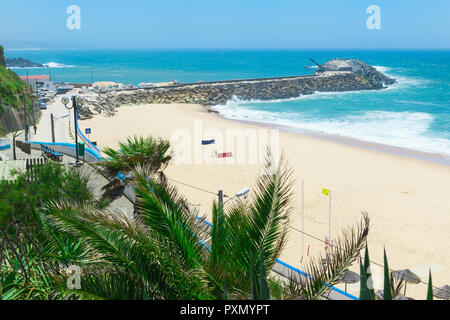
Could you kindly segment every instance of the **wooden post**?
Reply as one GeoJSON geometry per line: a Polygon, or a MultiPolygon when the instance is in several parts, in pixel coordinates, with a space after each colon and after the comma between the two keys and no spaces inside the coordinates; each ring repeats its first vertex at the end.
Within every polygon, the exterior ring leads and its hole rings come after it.
{"type": "Polygon", "coordinates": [[[28,132],[27,115],[26,99],[26,95],[24,91],[23,96],[23,100],[24,114],[25,130],[25,141],[28,141],[28,132]]]}
{"type": "Polygon", "coordinates": [[[304,253],[304,182],[302,179],[301,186],[301,213],[302,217],[301,221],[302,239],[302,259],[303,261],[304,253]]]}
{"type": "Polygon", "coordinates": [[[51,115],[51,130],[52,138],[52,142],[55,143],[55,138],[54,123],[54,117],[52,112],[51,115]]]}
{"type": "Polygon", "coordinates": [[[13,160],[16,160],[16,133],[14,133],[13,136],[13,160]]]}
{"type": "Polygon", "coordinates": [[[219,208],[223,207],[223,190],[219,190],[218,193],[218,200],[219,208]]]}

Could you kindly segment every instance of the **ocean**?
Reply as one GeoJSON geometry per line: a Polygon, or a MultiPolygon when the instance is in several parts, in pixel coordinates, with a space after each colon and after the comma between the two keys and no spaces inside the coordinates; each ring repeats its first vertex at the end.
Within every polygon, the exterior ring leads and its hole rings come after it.
{"type": "Polygon", "coordinates": [[[229,119],[261,122],[308,134],[343,137],[442,155],[450,161],[450,51],[446,50],[143,50],[6,50],[5,57],[20,57],[47,64],[50,68],[14,69],[19,75],[46,74],[50,71],[54,81],[85,83],[93,81],[112,81],[127,84],[138,84],[142,82],[162,82],[173,80],[180,82],[191,82],[300,75],[313,74],[314,68],[304,68],[312,65],[310,58],[322,63],[334,58],[350,58],[361,59],[389,76],[396,78],[398,83],[380,91],[363,91],[336,93],[319,93],[286,100],[268,101],[241,101],[236,98],[224,105],[214,107],[229,119]]]}

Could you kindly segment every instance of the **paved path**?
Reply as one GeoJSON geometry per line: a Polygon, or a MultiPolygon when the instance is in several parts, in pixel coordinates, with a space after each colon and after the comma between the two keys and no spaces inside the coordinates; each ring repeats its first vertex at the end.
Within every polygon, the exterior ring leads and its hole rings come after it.
{"type": "Polygon", "coordinates": [[[0,161],[0,180],[15,180],[15,178],[13,174],[12,173],[13,170],[18,172],[23,173],[26,171],[26,160],[18,160],[14,161],[0,161]]]}
{"type": "MultiPolygon", "coordinates": [[[[63,142],[74,143],[74,131],[73,114],[72,110],[67,110],[61,102],[62,95],[58,95],[53,101],[47,105],[47,109],[43,110],[40,118],[36,127],[37,127],[36,133],[34,132],[34,128],[30,126],[30,134],[29,141],[46,142],[52,142],[51,123],[51,113],[54,117],[55,133],[55,142],[63,142]]],[[[40,157],[41,153],[39,150],[32,150],[32,154],[30,155],[23,153],[20,149],[16,148],[17,159],[35,158],[40,157]]],[[[13,159],[12,142],[12,137],[13,133],[9,133],[7,136],[11,143],[11,148],[9,149],[0,151],[0,156],[5,159],[13,159]]],[[[24,141],[24,133],[23,132],[15,139],[18,140],[24,141]]],[[[70,97],[70,92],[66,95],[70,97]]]]}
{"type": "Polygon", "coordinates": [[[50,142],[52,141],[51,124],[51,113],[54,117],[55,135],[55,142],[73,142],[73,121],[73,113],[66,109],[64,105],[61,102],[62,96],[57,96],[53,103],[47,105],[47,109],[42,111],[42,115],[39,122],[37,126],[37,131],[35,135],[32,127],[31,130],[31,134],[30,141],[50,142]]]}

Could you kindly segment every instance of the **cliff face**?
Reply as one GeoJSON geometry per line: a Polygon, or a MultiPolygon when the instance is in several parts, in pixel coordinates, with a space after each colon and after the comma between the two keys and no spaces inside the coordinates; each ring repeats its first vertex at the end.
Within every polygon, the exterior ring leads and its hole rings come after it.
{"type": "MultiPolygon", "coordinates": [[[[11,132],[19,131],[25,129],[25,113],[23,108],[21,109],[16,108],[4,107],[2,112],[0,115],[0,133],[4,135],[11,132]]],[[[33,110],[27,112],[27,124],[30,126],[39,119],[41,113],[39,108],[35,107],[33,110]]]]}
{"type": "Polygon", "coordinates": [[[33,122],[32,119],[36,120],[39,118],[40,110],[33,110],[33,98],[27,94],[23,98],[23,93],[27,91],[27,85],[18,77],[16,73],[10,70],[6,69],[5,65],[6,65],[3,51],[3,47],[0,46],[0,134],[5,134],[12,131],[21,130],[25,128],[25,112],[27,112],[27,122],[29,125],[33,122]]]}
{"type": "Polygon", "coordinates": [[[81,119],[89,117],[93,114],[104,113],[112,115],[118,106],[125,105],[146,103],[150,104],[185,103],[193,103],[208,106],[223,104],[234,97],[244,100],[269,100],[293,98],[303,95],[309,95],[315,92],[335,92],[365,90],[377,90],[385,88],[385,84],[391,84],[396,81],[388,77],[366,64],[358,64],[360,68],[354,71],[342,71],[324,72],[309,76],[257,79],[188,84],[169,87],[119,91],[111,92],[88,98],[88,103],[80,110],[79,114],[81,119]]]}

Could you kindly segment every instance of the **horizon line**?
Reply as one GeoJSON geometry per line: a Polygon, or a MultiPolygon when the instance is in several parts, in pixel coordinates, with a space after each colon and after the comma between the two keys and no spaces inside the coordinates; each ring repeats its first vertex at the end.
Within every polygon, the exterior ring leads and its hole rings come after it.
{"type": "Polygon", "coordinates": [[[344,48],[322,47],[281,47],[277,48],[265,47],[66,47],[57,48],[57,47],[42,48],[38,47],[22,48],[4,48],[5,51],[28,51],[51,50],[270,50],[274,51],[301,50],[400,50],[398,51],[407,50],[442,50],[446,51],[450,50],[450,47],[430,47],[426,48],[420,47],[385,47],[381,48],[375,47],[352,47],[344,48]]]}

